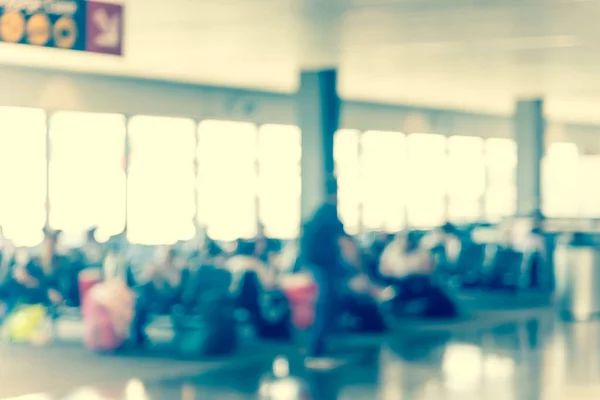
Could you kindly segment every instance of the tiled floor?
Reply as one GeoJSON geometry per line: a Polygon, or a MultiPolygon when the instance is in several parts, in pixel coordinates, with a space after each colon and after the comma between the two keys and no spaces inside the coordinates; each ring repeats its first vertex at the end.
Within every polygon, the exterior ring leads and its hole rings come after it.
{"type": "Polygon", "coordinates": [[[492,329],[451,334],[436,333],[418,334],[400,339],[392,339],[375,347],[343,355],[348,363],[335,371],[318,373],[305,371],[299,356],[290,356],[221,371],[210,372],[194,378],[181,378],[144,382],[137,380],[91,388],[79,389],[69,395],[27,397],[26,400],[157,400],[223,399],[228,400],[265,399],[277,400],[316,399],[374,400],[379,399],[404,400],[496,400],[559,400],[600,399],[600,323],[563,324],[549,315],[519,323],[508,323],[492,329]]]}

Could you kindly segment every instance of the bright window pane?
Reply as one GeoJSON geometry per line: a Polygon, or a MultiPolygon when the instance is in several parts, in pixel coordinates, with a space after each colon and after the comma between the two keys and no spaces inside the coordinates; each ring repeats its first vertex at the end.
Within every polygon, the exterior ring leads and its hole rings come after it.
{"type": "Polygon", "coordinates": [[[579,158],[577,146],[572,143],[553,143],[549,148],[547,153],[542,162],[542,206],[543,212],[547,217],[558,218],[564,218],[575,217],[579,215],[578,192],[578,179],[576,178],[579,174],[578,168],[579,158]]]}
{"type": "Polygon", "coordinates": [[[390,232],[395,232],[404,228],[405,222],[406,189],[404,184],[406,176],[406,139],[402,133],[394,132],[368,131],[362,137],[362,151],[361,155],[363,186],[363,224],[366,229],[373,230],[382,230],[390,232]]]}
{"type": "Polygon", "coordinates": [[[427,134],[410,134],[408,138],[408,163],[407,194],[408,200],[407,204],[408,216],[408,221],[411,226],[424,228],[438,226],[445,221],[445,201],[447,170],[446,139],[443,135],[427,134]]]}
{"type": "Polygon", "coordinates": [[[338,207],[340,218],[344,225],[346,232],[350,234],[355,234],[359,232],[360,228],[360,215],[361,193],[359,149],[359,144],[360,132],[355,130],[340,130],[335,133],[334,140],[334,149],[335,171],[338,187],[338,207]]]}
{"type": "Polygon", "coordinates": [[[267,236],[285,239],[296,238],[299,232],[301,213],[301,133],[299,128],[295,126],[277,125],[264,125],[260,128],[258,145],[259,179],[259,217],[267,236]]]}
{"type": "Polygon", "coordinates": [[[257,143],[257,129],[254,124],[242,122],[218,121],[203,121],[199,127],[199,136],[197,152],[199,169],[198,176],[198,213],[199,223],[205,227],[209,236],[217,240],[233,240],[239,238],[253,238],[257,232],[257,143]]]}
{"type": "Polygon", "coordinates": [[[448,139],[448,219],[455,223],[465,223],[478,221],[481,216],[481,201],[485,191],[486,175],[486,170],[484,154],[484,140],[477,137],[453,136],[448,139]]]}
{"type": "Polygon", "coordinates": [[[587,218],[600,218],[600,156],[594,155],[579,156],[579,178],[578,182],[580,205],[580,216],[587,218]]]}
{"type": "Polygon", "coordinates": [[[130,154],[128,186],[128,238],[131,242],[154,245],[175,243],[176,241],[190,239],[195,235],[194,217],[195,211],[194,172],[195,125],[192,120],[146,116],[136,116],[131,119],[129,125],[130,154]]]}
{"type": "Polygon", "coordinates": [[[42,240],[46,216],[46,115],[42,110],[21,108],[0,107],[0,184],[2,188],[2,196],[0,196],[0,224],[6,237],[12,240],[18,246],[32,246],[37,244],[42,240]]]}
{"type": "Polygon", "coordinates": [[[485,213],[487,221],[498,222],[503,218],[515,215],[516,211],[516,178],[517,156],[517,149],[515,141],[511,139],[497,138],[490,138],[485,141],[485,159],[487,171],[487,181],[485,197],[485,213]]]}
{"type": "Polygon", "coordinates": [[[80,244],[84,237],[85,231],[96,226],[100,236],[107,238],[123,231],[125,224],[125,172],[123,166],[125,143],[125,119],[123,115],[68,112],[57,112],[50,118],[50,144],[51,148],[49,170],[50,207],[49,220],[51,228],[63,230],[66,240],[72,244],[80,244]]]}

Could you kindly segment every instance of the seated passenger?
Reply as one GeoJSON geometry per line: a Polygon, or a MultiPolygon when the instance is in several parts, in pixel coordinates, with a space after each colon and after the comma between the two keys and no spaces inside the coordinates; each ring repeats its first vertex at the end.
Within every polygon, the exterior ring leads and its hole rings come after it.
{"type": "Polygon", "coordinates": [[[86,234],[86,241],[82,248],[84,256],[85,263],[87,267],[92,267],[90,266],[99,267],[102,265],[104,256],[104,251],[103,247],[96,239],[95,235],[97,230],[96,228],[91,228],[86,234]]]}
{"type": "Polygon", "coordinates": [[[523,254],[523,259],[520,270],[518,283],[521,289],[530,288],[537,288],[550,285],[549,268],[547,265],[547,248],[543,228],[543,217],[541,213],[534,213],[530,227],[515,245],[523,254]]]}
{"type": "Polygon", "coordinates": [[[174,306],[180,303],[181,299],[182,285],[182,270],[176,266],[175,259],[175,254],[172,248],[160,248],[157,254],[157,261],[146,268],[139,279],[138,293],[132,334],[135,344],[142,345],[146,340],[145,331],[145,327],[151,314],[169,314],[174,306]]]}
{"type": "Polygon", "coordinates": [[[393,288],[395,293],[390,303],[393,314],[400,316],[404,315],[409,316],[429,318],[448,318],[457,316],[457,309],[454,303],[446,293],[434,283],[432,275],[432,261],[429,252],[419,246],[418,235],[414,232],[409,232],[405,235],[399,235],[386,249],[382,255],[380,266],[382,275],[387,278],[393,288]]]}
{"type": "Polygon", "coordinates": [[[432,269],[432,259],[430,253],[419,246],[419,242],[415,232],[399,233],[394,240],[387,245],[382,253],[379,265],[379,271],[381,276],[388,281],[401,279],[414,274],[422,274],[427,275],[431,273],[432,269]]]}
{"type": "Polygon", "coordinates": [[[200,260],[199,265],[212,265],[221,267],[225,263],[226,255],[224,251],[218,243],[206,234],[205,233],[204,238],[199,240],[200,244],[199,250],[200,260]]]}
{"type": "Polygon", "coordinates": [[[298,242],[296,241],[290,241],[284,246],[277,256],[274,263],[280,274],[289,274],[299,272],[295,267],[297,267],[298,255],[299,255],[298,242]]]}
{"type": "Polygon", "coordinates": [[[228,259],[225,263],[225,268],[230,271],[234,278],[234,284],[239,281],[244,273],[248,271],[252,271],[256,273],[262,286],[266,288],[271,288],[275,285],[274,272],[263,262],[256,255],[255,243],[252,241],[238,240],[236,254],[228,259]]]}
{"type": "Polygon", "coordinates": [[[452,223],[446,223],[441,227],[434,230],[427,235],[422,240],[422,246],[427,249],[429,249],[435,260],[433,260],[437,270],[439,268],[443,269],[452,270],[455,266],[459,258],[462,246],[462,238],[459,230],[452,223]]]}
{"type": "Polygon", "coordinates": [[[78,263],[72,263],[66,256],[59,254],[57,248],[59,240],[61,236],[62,231],[46,231],[44,239],[41,245],[41,250],[39,256],[32,259],[32,263],[36,265],[43,273],[48,286],[57,291],[62,297],[64,302],[72,306],[78,306],[80,301],[79,297],[78,278],[81,265],[78,263]]]}
{"type": "Polygon", "coordinates": [[[2,319],[2,315],[7,316],[18,304],[41,304],[49,306],[59,305],[63,300],[62,295],[54,288],[49,285],[49,282],[40,266],[31,260],[25,251],[19,249],[15,257],[15,264],[11,267],[10,272],[3,281],[0,287],[0,300],[3,304],[3,312],[0,312],[0,320],[2,319]]]}

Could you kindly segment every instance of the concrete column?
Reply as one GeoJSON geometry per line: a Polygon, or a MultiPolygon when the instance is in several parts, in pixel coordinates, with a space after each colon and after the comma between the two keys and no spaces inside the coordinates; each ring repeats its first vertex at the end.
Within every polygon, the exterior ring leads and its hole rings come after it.
{"type": "Polygon", "coordinates": [[[541,210],[541,164],[544,153],[544,135],[545,127],[543,113],[543,102],[541,99],[519,100],[516,105],[515,122],[515,137],[518,149],[517,184],[517,216],[530,216],[533,212],[537,212],[541,210]]]}
{"type": "Polygon", "coordinates": [[[313,213],[326,199],[328,179],[333,176],[334,170],[333,142],[334,134],[338,130],[340,101],[337,95],[337,72],[334,68],[325,70],[307,71],[301,72],[300,87],[297,97],[298,122],[302,132],[302,160],[301,164],[302,176],[302,185],[301,206],[303,219],[310,217],[313,213]]]}

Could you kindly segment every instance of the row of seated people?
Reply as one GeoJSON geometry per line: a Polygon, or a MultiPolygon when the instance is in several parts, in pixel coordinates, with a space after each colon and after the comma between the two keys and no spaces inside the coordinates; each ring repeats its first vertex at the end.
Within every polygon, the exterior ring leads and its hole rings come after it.
{"type": "MultiPolygon", "coordinates": [[[[235,310],[236,320],[250,326],[256,335],[265,338],[291,338],[290,310],[279,284],[278,270],[264,260],[270,258],[264,256],[265,248],[258,245],[262,240],[249,241],[239,240],[233,254],[227,252],[214,242],[207,239],[201,249],[184,254],[173,248],[160,248],[154,260],[142,266],[132,267],[129,262],[119,263],[128,284],[136,294],[132,336],[134,344],[140,345],[146,342],[145,328],[154,316],[167,314],[183,326],[194,317],[216,312],[218,318],[227,323],[227,310],[235,310]]],[[[57,255],[56,246],[60,233],[52,232],[46,236],[39,256],[29,257],[21,250],[12,255],[4,251],[3,257],[6,267],[0,281],[0,301],[4,304],[6,313],[19,304],[44,304],[53,310],[65,304],[72,306],[79,305],[78,277],[81,272],[102,265],[105,270],[115,269],[113,265],[122,253],[115,249],[102,250],[91,234],[83,249],[75,255],[57,255]],[[51,264],[43,262],[48,258],[54,260],[51,264]]],[[[370,324],[360,324],[359,329],[375,331],[384,329],[381,319],[370,324]]],[[[360,302],[353,303],[353,292],[349,289],[346,303],[349,309],[365,308],[360,302]]],[[[369,312],[357,312],[372,321],[373,302],[369,312]]]]}
{"type": "Polygon", "coordinates": [[[3,309],[0,315],[7,314],[20,303],[31,304],[40,303],[55,306],[63,304],[75,307],[80,305],[78,282],[78,274],[89,265],[98,264],[102,261],[98,258],[94,261],[83,253],[84,249],[64,254],[60,254],[56,251],[61,232],[47,232],[40,248],[39,254],[32,256],[24,249],[16,249],[10,246],[5,246],[0,256],[0,298],[3,309]]]}
{"type": "MultiPolygon", "coordinates": [[[[289,308],[280,286],[282,274],[281,268],[285,263],[286,248],[280,253],[280,245],[262,237],[252,241],[238,241],[234,254],[225,251],[215,242],[205,239],[202,247],[186,254],[172,248],[162,251],[153,262],[125,268],[127,281],[137,294],[133,327],[133,339],[136,344],[143,344],[146,338],[145,328],[153,315],[166,313],[185,321],[186,317],[204,313],[216,303],[237,311],[236,319],[248,322],[261,337],[289,337],[291,333],[289,322],[289,308]]],[[[380,288],[395,287],[394,310],[405,310],[414,304],[413,300],[422,300],[416,310],[408,311],[425,317],[454,316],[458,311],[440,282],[448,282],[448,276],[461,274],[461,267],[468,271],[460,277],[462,285],[469,282],[469,271],[477,271],[473,266],[484,262],[484,250],[450,224],[425,235],[417,232],[402,233],[395,236],[377,235],[374,241],[360,248],[359,259],[349,263],[360,267],[349,271],[345,307],[363,320],[358,325],[364,330],[375,331],[384,329],[381,318],[367,318],[378,313],[373,308],[374,302],[365,299],[365,285],[357,289],[351,278],[359,277],[353,281],[367,280],[380,288]]],[[[8,311],[18,303],[44,303],[54,307],[63,304],[78,306],[80,302],[77,281],[79,273],[86,268],[107,264],[106,259],[115,256],[116,249],[108,250],[94,240],[92,230],[86,243],[79,251],[60,256],[56,250],[59,233],[48,231],[39,256],[29,258],[19,252],[14,255],[3,253],[3,273],[0,277],[0,299],[8,311]]],[[[522,254],[507,247],[495,251],[494,264],[522,265],[522,254]]],[[[502,284],[507,284],[509,280],[506,275],[499,278],[502,284]]]]}
{"type": "Polygon", "coordinates": [[[504,239],[491,243],[479,243],[473,240],[469,231],[462,231],[449,223],[428,233],[413,231],[392,236],[378,234],[366,254],[371,275],[380,280],[386,276],[396,277],[406,275],[417,269],[430,270],[435,280],[451,286],[465,288],[506,289],[510,290],[548,287],[551,267],[549,263],[544,239],[537,229],[533,230],[516,244],[511,238],[511,231],[504,232],[504,239]]]}

